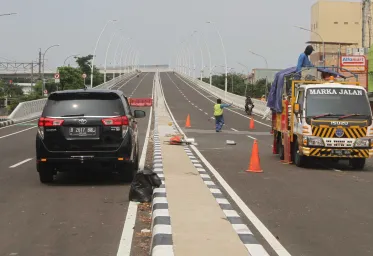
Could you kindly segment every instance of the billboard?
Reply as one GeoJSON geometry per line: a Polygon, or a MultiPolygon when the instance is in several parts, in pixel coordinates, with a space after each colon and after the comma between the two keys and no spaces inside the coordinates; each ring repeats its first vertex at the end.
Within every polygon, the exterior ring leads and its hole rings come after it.
{"type": "Polygon", "coordinates": [[[341,56],[340,59],[340,64],[341,68],[344,68],[352,72],[361,73],[362,73],[366,72],[367,68],[367,64],[366,57],[364,56],[349,55],[347,56],[341,56]]]}

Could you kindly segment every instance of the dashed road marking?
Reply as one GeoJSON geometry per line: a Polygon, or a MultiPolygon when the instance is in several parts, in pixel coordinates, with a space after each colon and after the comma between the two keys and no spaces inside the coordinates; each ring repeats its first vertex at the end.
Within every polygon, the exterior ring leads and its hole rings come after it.
{"type": "Polygon", "coordinates": [[[237,132],[239,131],[233,128],[230,129],[236,132],[237,132]]]}
{"type": "Polygon", "coordinates": [[[251,136],[247,135],[247,137],[251,138],[251,139],[255,140],[257,139],[251,136]]]}
{"type": "Polygon", "coordinates": [[[14,168],[19,166],[32,160],[34,158],[29,158],[27,159],[22,161],[17,163],[18,164],[15,164],[9,167],[10,168],[14,168]]]}

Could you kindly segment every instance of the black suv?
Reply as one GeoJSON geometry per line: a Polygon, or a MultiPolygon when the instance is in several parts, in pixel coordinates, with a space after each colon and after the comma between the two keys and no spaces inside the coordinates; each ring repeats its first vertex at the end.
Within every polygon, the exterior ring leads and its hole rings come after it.
{"type": "Polygon", "coordinates": [[[138,131],[136,118],[145,118],[145,111],[135,110],[133,114],[126,97],[121,91],[109,90],[81,89],[83,90],[69,90],[52,93],[48,99],[38,122],[38,130],[36,138],[36,159],[37,169],[41,183],[50,183],[58,172],[62,172],[84,168],[116,171],[125,181],[131,181],[138,169],[139,159],[138,131]]]}

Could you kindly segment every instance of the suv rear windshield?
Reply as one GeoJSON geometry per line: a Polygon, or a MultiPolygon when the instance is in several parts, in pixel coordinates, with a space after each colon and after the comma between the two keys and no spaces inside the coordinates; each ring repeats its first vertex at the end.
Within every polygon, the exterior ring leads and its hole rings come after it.
{"type": "Polygon", "coordinates": [[[49,97],[47,102],[44,108],[42,116],[58,117],[59,116],[72,116],[76,115],[95,116],[120,116],[125,115],[125,112],[122,100],[117,94],[113,93],[78,92],[80,93],[61,93],[53,94],[49,97]]]}

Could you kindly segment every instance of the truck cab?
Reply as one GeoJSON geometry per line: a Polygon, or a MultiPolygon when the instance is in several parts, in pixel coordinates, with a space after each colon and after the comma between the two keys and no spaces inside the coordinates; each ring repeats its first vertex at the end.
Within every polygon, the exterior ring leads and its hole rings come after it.
{"type": "Polygon", "coordinates": [[[355,169],[363,169],[365,164],[366,159],[373,156],[373,133],[372,114],[367,93],[365,89],[354,82],[335,82],[332,75],[329,81],[318,80],[304,81],[300,80],[296,81],[292,81],[292,88],[287,91],[291,93],[282,99],[282,113],[273,113],[273,128],[275,153],[280,154],[280,158],[283,160],[287,157],[288,162],[294,162],[298,167],[305,166],[311,157],[320,158],[332,158],[337,161],[341,159],[348,159],[350,165],[355,169]]]}

